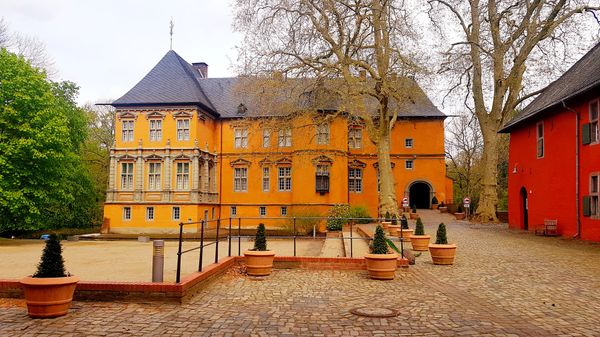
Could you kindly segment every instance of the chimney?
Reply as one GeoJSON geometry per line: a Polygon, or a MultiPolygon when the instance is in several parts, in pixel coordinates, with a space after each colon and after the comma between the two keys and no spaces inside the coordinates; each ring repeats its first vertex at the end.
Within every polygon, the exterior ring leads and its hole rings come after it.
{"type": "Polygon", "coordinates": [[[208,78],[208,73],[207,75],[208,69],[208,65],[204,62],[198,62],[196,63],[192,63],[193,67],[200,73],[202,78],[208,78]]]}

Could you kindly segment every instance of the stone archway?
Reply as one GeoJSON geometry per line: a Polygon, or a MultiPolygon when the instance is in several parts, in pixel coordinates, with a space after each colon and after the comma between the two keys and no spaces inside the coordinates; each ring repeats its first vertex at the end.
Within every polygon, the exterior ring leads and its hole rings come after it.
{"type": "Polygon", "coordinates": [[[431,200],[434,193],[432,186],[428,182],[422,181],[415,181],[410,184],[408,190],[409,201],[411,208],[414,204],[419,209],[429,209],[431,205],[431,200]]]}

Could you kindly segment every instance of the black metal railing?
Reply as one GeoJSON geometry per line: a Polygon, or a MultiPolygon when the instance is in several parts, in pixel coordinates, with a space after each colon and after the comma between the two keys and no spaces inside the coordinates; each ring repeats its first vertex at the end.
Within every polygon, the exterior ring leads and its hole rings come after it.
{"type": "MultiPolygon", "coordinates": [[[[304,220],[321,221],[331,219],[327,217],[242,217],[231,218],[183,222],[179,223],[179,230],[176,277],[176,283],[180,283],[181,279],[181,274],[182,254],[199,250],[198,272],[202,271],[204,256],[204,248],[215,244],[215,250],[214,263],[218,263],[219,257],[219,242],[226,240],[228,244],[228,256],[232,255],[232,239],[237,238],[238,256],[241,256],[241,242],[242,238],[253,238],[255,235],[241,235],[243,220],[250,221],[265,222],[271,220],[280,220],[291,221],[292,225],[292,235],[275,235],[281,239],[292,239],[293,245],[293,256],[297,256],[297,241],[298,237],[305,238],[307,235],[298,235],[297,228],[297,220],[304,220]],[[199,246],[184,250],[183,251],[184,227],[191,225],[198,225],[199,237],[199,246]],[[214,230],[215,238],[212,242],[205,243],[205,233],[212,222],[216,224],[214,230]],[[220,230],[224,222],[228,223],[227,228],[227,237],[221,237],[220,230]],[[233,235],[232,226],[237,220],[237,235],[233,235]]],[[[385,219],[359,218],[334,218],[337,220],[341,220],[345,222],[349,225],[349,237],[343,237],[343,228],[341,237],[331,239],[349,240],[350,249],[350,257],[353,257],[353,240],[371,240],[371,238],[361,236],[357,237],[353,236],[355,226],[360,222],[368,220],[372,223],[375,222],[385,221],[385,219]]],[[[400,241],[400,253],[402,257],[404,252],[402,233],[402,228],[400,228],[400,237],[394,238],[390,238],[391,241],[400,241]]],[[[313,227],[313,238],[317,238],[315,237],[316,224],[313,227]]]]}

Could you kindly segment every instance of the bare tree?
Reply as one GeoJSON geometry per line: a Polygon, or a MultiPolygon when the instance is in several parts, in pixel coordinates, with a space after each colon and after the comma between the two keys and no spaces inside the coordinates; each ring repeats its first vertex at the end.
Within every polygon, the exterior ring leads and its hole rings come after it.
{"type": "Polygon", "coordinates": [[[0,18],[0,48],[5,48],[14,53],[25,58],[36,68],[44,69],[49,77],[52,78],[56,73],[54,66],[54,62],[47,52],[45,44],[37,38],[16,32],[11,33],[4,18],[0,18]]]}
{"type": "Polygon", "coordinates": [[[526,0],[428,0],[430,7],[429,14],[441,32],[456,29],[447,35],[460,36],[460,40],[453,43],[445,53],[446,60],[440,71],[454,74],[456,79],[454,89],[463,90],[470,103],[466,105],[478,119],[483,139],[483,186],[476,212],[483,221],[496,220],[497,193],[498,131],[504,123],[512,117],[520,104],[539,93],[538,89],[549,82],[549,76],[556,72],[558,61],[567,59],[572,51],[582,47],[582,35],[580,14],[599,9],[598,0],[526,0]],[[544,76],[534,76],[540,73],[544,76]]]}
{"type": "Polygon", "coordinates": [[[235,5],[235,28],[244,34],[244,41],[240,49],[242,74],[256,76],[264,76],[275,71],[283,73],[290,81],[295,78],[309,78],[314,86],[313,92],[318,101],[319,92],[327,92],[327,97],[338,97],[335,111],[346,113],[364,123],[369,139],[376,145],[380,174],[379,212],[397,214],[398,208],[390,157],[391,131],[405,105],[417,94],[423,95],[414,81],[407,78],[423,70],[416,63],[414,25],[411,21],[410,12],[402,1],[388,0],[297,0],[236,0],[235,5]]]}

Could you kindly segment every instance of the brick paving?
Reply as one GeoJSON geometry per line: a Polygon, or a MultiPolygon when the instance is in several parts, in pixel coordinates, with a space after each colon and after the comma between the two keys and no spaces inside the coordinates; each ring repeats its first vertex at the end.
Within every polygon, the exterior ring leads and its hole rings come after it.
{"type": "Polygon", "coordinates": [[[367,279],[365,271],[338,271],[276,270],[270,277],[259,279],[229,273],[200,292],[190,303],[183,304],[75,302],[68,317],[49,320],[32,320],[27,317],[24,308],[13,306],[21,301],[0,301],[0,336],[301,336],[600,336],[600,246],[556,238],[545,238],[508,230],[502,225],[485,226],[452,221],[450,217],[431,212],[422,212],[427,232],[435,235],[435,224],[443,220],[448,226],[448,238],[459,245],[456,263],[452,266],[433,266],[427,252],[417,258],[417,264],[406,270],[399,270],[394,281],[375,281],[367,279]],[[358,307],[388,308],[401,310],[399,317],[375,318],[355,316],[349,311],[358,307]]]}

